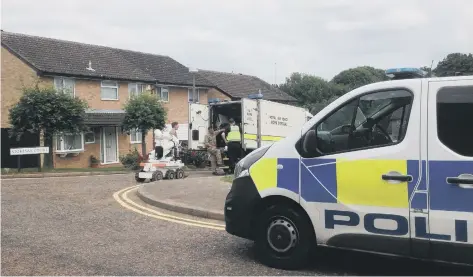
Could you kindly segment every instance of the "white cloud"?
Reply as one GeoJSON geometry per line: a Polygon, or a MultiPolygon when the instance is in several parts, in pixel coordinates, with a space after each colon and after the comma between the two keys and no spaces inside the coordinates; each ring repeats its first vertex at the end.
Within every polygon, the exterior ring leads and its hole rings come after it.
{"type": "Polygon", "coordinates": [[[298,71],[330,78],[343,69],[360,65],[370,65],[383,68],[395,66],[428,66],[433,58],[437,62],[450,52],[472,52],[473,45],[473,0],[408,0],[386,1],[369,0],[359,1],[346,0],[330,1],[241,0],[235,1],[205,0],[196,1],[178,0],[171,1],[79,0],[58,1],[50,0],[37,1],[15,0],[3,0],[2,5],[2,30],[32,34],[129,49],[171,56],[185,65],[208,69],[239,72],[256,75],[270,82],[274,82],[275,66],[277,62],[277,81],[282,82],[291,72],[298,71]]]}

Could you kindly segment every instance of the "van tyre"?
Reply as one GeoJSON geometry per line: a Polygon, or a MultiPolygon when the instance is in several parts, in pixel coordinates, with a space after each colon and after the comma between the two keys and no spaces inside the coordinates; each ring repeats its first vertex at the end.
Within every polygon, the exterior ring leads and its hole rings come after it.
{"type": "Polygon", "coordinates": [[[163,179],[163,177],[164,177],[162,172],[160,171],[155,171],[152,176],[152,180],[154,181],[158,181],[163,179]]]}
{"type": "Polygon", "coordinates": [[[256,228],[255,241],[257,259],[267,266],[280,269],[297,269],[302,268],[307,265],[313,244],[314,238],[313,228],[310,221],[304,213],[294,207],[281,205],[272,205],[262,212],[258,219],[256,228]]]}

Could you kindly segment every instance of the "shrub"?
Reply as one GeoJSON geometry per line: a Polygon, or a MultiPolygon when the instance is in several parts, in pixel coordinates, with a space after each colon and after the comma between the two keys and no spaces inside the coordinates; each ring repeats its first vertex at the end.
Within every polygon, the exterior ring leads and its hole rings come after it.
{"type": "Polygon", "coordinates": [[[181,153],[180,158],[186,165],[189,165],[194,166],[198,168],[202,168],[206,166],[206,165],[209,161],[208,159],[208,155],[206,151],[199,151],[187,149],[182,149],[181,153]]]}
{"type": "Polygon", "coordinates": [[[136,148],[134,148],[134,149],[125,155],[120,156],[120,161],[124,166],[126,168],[133,169],[131,170],[136,170],[140,168],[140,163],[145,160],[144,159],[142,155],[138,152],[136,148]]]}

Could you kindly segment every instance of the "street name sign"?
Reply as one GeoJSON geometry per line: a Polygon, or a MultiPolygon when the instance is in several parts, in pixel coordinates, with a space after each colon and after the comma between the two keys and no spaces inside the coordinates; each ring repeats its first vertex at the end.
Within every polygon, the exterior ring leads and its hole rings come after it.
{"type": "Polygon", "coordinates": [[[29,147],[27,148],[11,148],[10,151],[10,155],[20,155],[39,154],[45,154],[49,153],[49,147],[29,147]]]}

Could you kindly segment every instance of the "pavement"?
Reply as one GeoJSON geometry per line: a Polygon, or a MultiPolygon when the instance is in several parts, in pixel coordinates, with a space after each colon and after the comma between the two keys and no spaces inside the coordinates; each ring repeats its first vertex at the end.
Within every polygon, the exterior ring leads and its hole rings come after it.
{"type": "Polygon", "coordinates": [[[213,176],[211,177],[204,177],[193,179],[164,180],[156,182],[147,183],[140,186],[137,191],[137,196],[143,201],[154,206],[172,211],[210,219],[220,220],[224,221],[224,205],[225,199],[229,191],[231,183],[221,181],[222,176],[213,176]]]}
{"type": "MultiPolygon", "coordinates": [[[[13,179],[2,180],[1,191],[1,276],[47,275],[102,276],[154,276],[158,275],[255,276],[305,275],[312,276],[343,275],[425,275],[429,276],[448,275],[473,275],[472,269],[439,264],[337,250],[321,249],[307,268],[296,271],[284,271],[266,267],[254,258],[254,243],[232,236],[223,231],[222,222],[186,216],[156,208],[141,201],[136,195],[136,184],[134,175],[122,175],[13,179]]],[[[191,174],[188,180],[193,180],[197,184],[198,175],[191,174]]]]}

